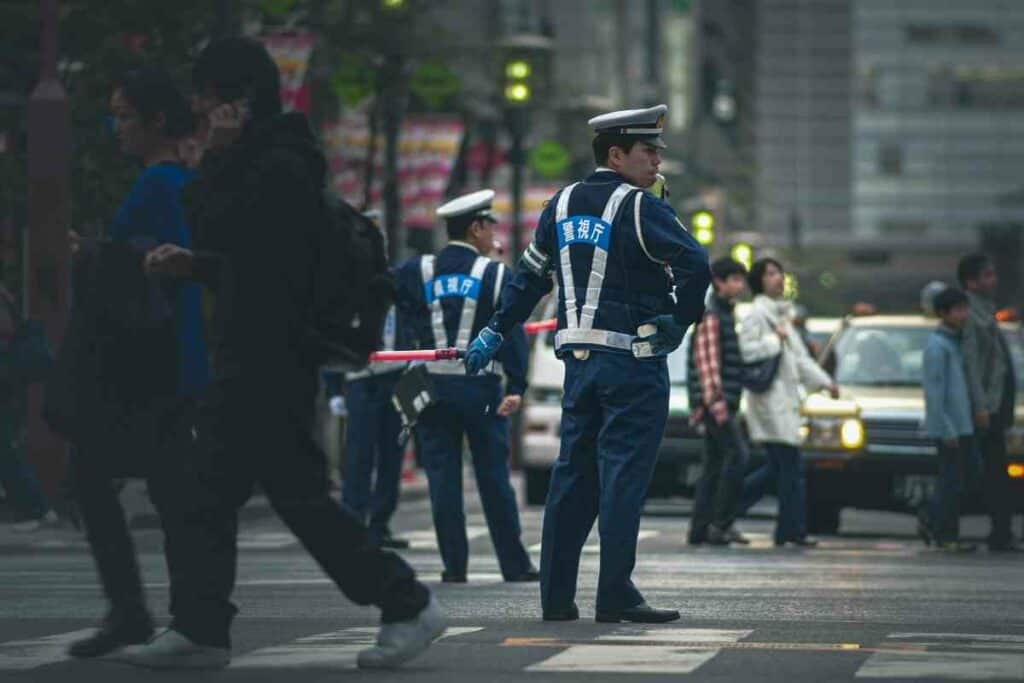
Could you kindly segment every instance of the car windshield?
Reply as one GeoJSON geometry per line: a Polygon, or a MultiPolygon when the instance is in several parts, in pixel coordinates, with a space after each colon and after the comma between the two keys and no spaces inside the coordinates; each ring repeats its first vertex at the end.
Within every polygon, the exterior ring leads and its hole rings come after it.
{"type": "Polygon", "coordinates": [[[842,334],[836,346],[836,379],[839,384],[867,386],[920,386],[922,377],[922,358],[927,339],[934,329],[929,327],[852,327],[842,334]]]}
{"type": "MultiPolygon", "coordinates": [[[[837,367],[836,378],[839,384],[870,386],[920,386],[922,377],[922,358],[927,339],[934,329],[929,327],[854,327],[842,334],[836,346],[837,367]]],[[[1024,339],[1019,331],[1004,331],[1013,360],[1018,388],[1024,390],[1024,339]]]]}

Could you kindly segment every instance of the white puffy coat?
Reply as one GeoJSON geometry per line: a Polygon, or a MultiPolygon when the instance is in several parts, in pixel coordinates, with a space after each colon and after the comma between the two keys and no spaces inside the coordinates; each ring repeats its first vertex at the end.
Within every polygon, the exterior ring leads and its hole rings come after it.
{"type": "Polygon", "coordinates": [[[761,361],[783,352],[777,374],[770,389],[763,393],[746,392],[746,421],[751,440],[755,442],[777,442],[795,446],[800,446],[801,405],[804,395],[801,386],[808,391],[816,391],[832,384],[832,380],[809,354],[791,323],[791,305],[788,301],[774,300],[761,294],[754,298],[751,310],[739,324],[739,341],[741,354],[745,362],[761,361]],[[774,330],[780,324],[786,329],[787,338],[784,344],[774,330]]]}

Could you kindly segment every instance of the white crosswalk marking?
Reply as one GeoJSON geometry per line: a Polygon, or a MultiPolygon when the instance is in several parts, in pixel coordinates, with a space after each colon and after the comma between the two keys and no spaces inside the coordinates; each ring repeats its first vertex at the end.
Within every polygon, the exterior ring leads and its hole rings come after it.
{"type": "MultiPolygon", "coordinates": [[[[598,534],[596,528],[590,535],[586,544],[581,551],[585,554],[596,554],[600,552],[600,543],[598,534]]],[[[640,530],[638,534],[638,542],[659,536],[661,532],[657,530],[640,530]]],[[[529,551],[535,553],[541,551],[541,543],[537,543],[529,547],[529,551]]]]}
{"type": "MultiPolygon", "coordinates": [[[[408,540],[410,544],[410,549],[419,550],[438,550],[436,534],[433,529],[425,529],[401,533],[400,536],[408,540]]],[[[466,526],[467,541],[471,542],[486,535],[488,532],[487,526],[466,526]]]]}
{"type": "Polygon", "coordinates": [[[238,535],[237,545],[239,549],[257,550],[264,549],[276,549],[288,547],[295,545],[299,542],[294,535],[288,532],[243,532],[238,535]]]}
{"type": "Polygon", "coordinates": [[[91,628],[32,639],[0,643],[0,670],[26,670],[61,661],[67,659],[66,650],[71,643],[92,634],[95,630],[91,628]]]}
{"type": "Polygon", "coordinates": [[[559,672],[691,674],[721,651],[706,644],[718,642],[737,642],[751,633],[746,630],[692,629],[628,626],[597,638],[598,643],[574,645],[559,653],[527,668],[526,671],[559,672]],[[696,644],[688,648],[687,642],[696,644]]]}
{"type": "MultiPolygon", "coordinates": [[[[355,668],[358,652],[374,644],[379,627],[354,627],[337,631],[307,636],[282,645],[268,647],[250,652],[235,659],[231,665],[231,669],[273,669],[297,667],[326,668],[355,668]]],[[[449,638],[479,631],[484,627],[449,627],[441,638],[449,638]]]]}
{"type": "Polygon", "coordinates": [[[885,651],[886,642],[879,646],[884,649],[873,654],[856,673],[856,678],[886,679],[891,678],[929,678],[945,680],[967,680],[978,681],[998,679],[1024,679],[1024,636],[996,634],[910,633],[893,633],[888,636],[891,645],[910,649],[885,651]],[[991,650],[994,652],[982,652],[978,650],[991,650]]]}

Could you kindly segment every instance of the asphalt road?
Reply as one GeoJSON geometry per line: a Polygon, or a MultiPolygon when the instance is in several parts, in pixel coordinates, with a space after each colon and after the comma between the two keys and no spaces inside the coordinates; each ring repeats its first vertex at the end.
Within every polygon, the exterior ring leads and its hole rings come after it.
{"type": "MultiPolygon", "coordinates": [[[[62,654],[67,642],[86,632],[105,609],[86,548],[72,531],[52,531],[12,540],[0,533],[0,616],[0,681],[229,681],[287,681],[295,683],[344,680],[491,681],[621,681],[623,676],[644,680],[826,682],[854,680],[1024,680],[1024,558],[979,554],[953,557],[926,550],[914,539],[909,517],[874,513],[844,512],[845,536],[824,539],[819,550],[773,549],[768,517],[741,522],[755,543],[744,549],[688,548],[685,544],[686,517],[658,514],[643,519],[636,581],[652,604],[679,608],[684,617],[677,623],[653,627],[594,623],[593,598],[597,576],[597,536],[590,539],[582,565],[579,622],[551,624],[540,621],[537,586],[502,584],[474,493],[470,493],[471,574],[468,586],[438,585],[440,569],[426,500],[405,502],[394,527],[415,543],[406,556],[434,588],[452,623],[448,634],[425,656],[398,672],[361,672],[354,668],[355,653],[372,641],[376,612],[349,604],[275,520],[267,517],[244,523],[237,598],[241,611],[234,628],[234,661],[228,671],[198,674],[144,672],[113,663],[67,661],[62,654]]],[[[166,614],[167,586],[158,531],[137,532],[146,583],[155,614],[166,614]]],[[[524,538],[537,559],[542,511],[533,507],[523,512],[524,538]]],[[[984,520],[972,518],[965,523],[966,534],[980,537],[986,531],[984,520]]],[[[673,505],[658,504],[659,513],[672,512],[673,505]]]]}

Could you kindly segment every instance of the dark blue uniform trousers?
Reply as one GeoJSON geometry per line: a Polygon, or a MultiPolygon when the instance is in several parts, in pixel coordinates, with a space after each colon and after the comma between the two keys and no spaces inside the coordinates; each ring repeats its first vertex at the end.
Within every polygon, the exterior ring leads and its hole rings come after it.
{"type": "Polygon", "coordinates": [[[399,493],[403,450],[399,442],[402,420],[390,401],[401,372],[397,371],[348,381],[345,389],[348,414],[346,433],[346,463],[342,488],[343,502],[362,520],[367,522],[371,536],[378,541],[386,534],[389,522],[397,506],[399,493]]]}
{"type": "Polygon", "coordinates": [[[462,485],[462,448],[464,435],[468,440],[477,486],[502,575],[507,579],[522,574],[530,567],[530,560],[520,538],[521,530],[515,495],[509,480],[508,419],[495,414],[503,394],[497,376],[470,377],[432,376],[439,401],[421,414],[417,428],[421,449],[421,462],[427,474],[435,529],[446,573],[458,576],[467,574],[468,552],[462,485]]]}
{"type": "Polygon", "coordinates": [[[612,612],[638,605],[644,600],[630,578],[635,562],[640,517],[666,421],[668,410],[669,381],[665,359],[638,360],[629,355],[610,352],[592,351],[588,360],[566,357],[560,456],[553,467],[543,526],[541,569],[541,598],[544,611],[565,609],[574,602],[581,551],[596,518],[600,526],[600,570],[596,606],[598,611],[612,612]]]}

